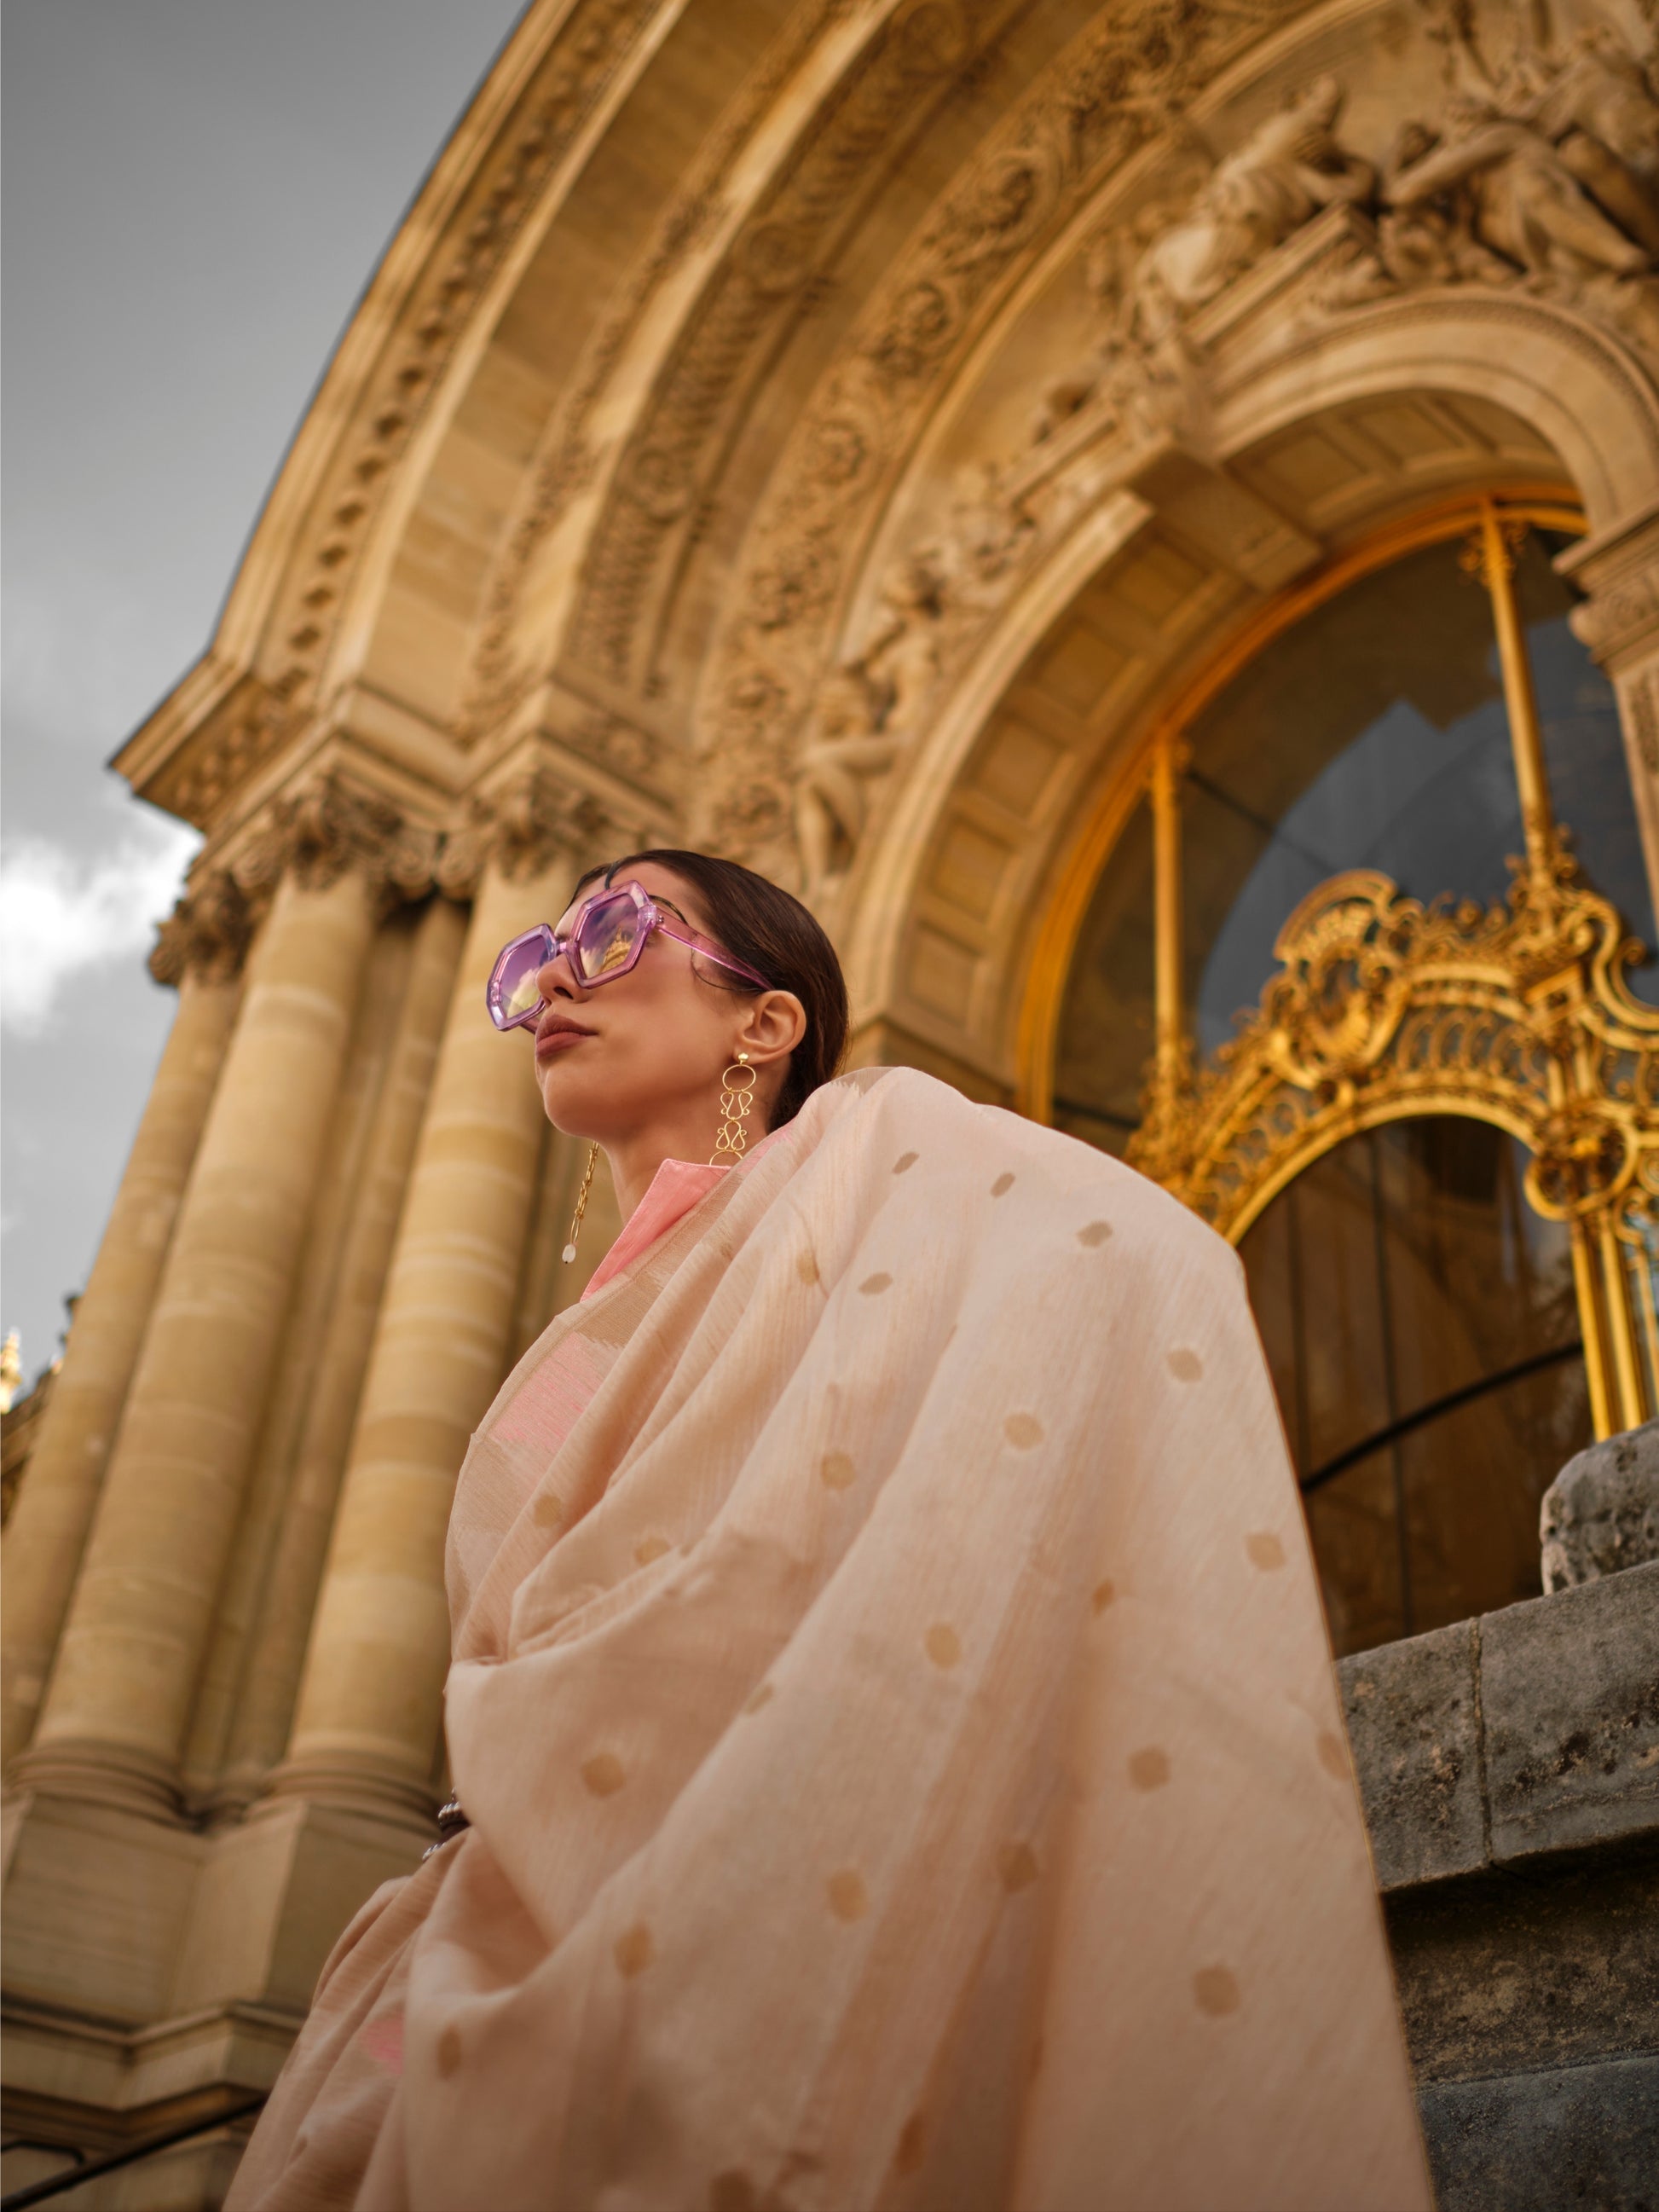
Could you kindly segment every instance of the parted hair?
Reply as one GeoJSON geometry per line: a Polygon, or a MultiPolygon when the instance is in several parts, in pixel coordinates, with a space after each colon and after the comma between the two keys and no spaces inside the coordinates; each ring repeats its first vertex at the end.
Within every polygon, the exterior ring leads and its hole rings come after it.
{"type": "MultiPolygon", "coordinates": [[[[794,1117],[811,1094],[837,1074],[848,1042],[849,1010],[845,981],[835,948],[817,919],[801,902],[763,876],[737,863],[688,850],[653,849],[632,853],[587,872],[575,886],[575,896],[602,878],[608,886],[621,871],[650,862],[672,871],[696,890],[714,941],[766,979],[768,987],[791,992],[799,1000],[806,1018],[806,1030],[794,1050],[769,1123],[779,1127],[794,1117]]],[[[752,985],[693,956],[694,972],[714,987],[753,996],[752,985]]]]}

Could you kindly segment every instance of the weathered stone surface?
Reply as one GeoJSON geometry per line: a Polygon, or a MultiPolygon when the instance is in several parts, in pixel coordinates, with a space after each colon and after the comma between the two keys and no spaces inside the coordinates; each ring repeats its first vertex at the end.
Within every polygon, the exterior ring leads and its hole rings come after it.
{"type": "Polygon", "coordinates": [[[1486,1862],[1476,1683],[1476,1622],[1468,1621],[1345,1659],[1338,1671],[1379,1881],[1384,1891],[1474,1870],[1486,1862]]]}
{"type": "Polygon", "coordinates": [[[1646,2053],[1556,2070],[1432,2085],[1422,2091],[1419,2101],[1440,2212],[1652,2212],[1659,2203],[1659,2057],[1646,2053]]]}
{"type": "Polygon", "coordinates": [[[1543,1583],[1547,1594],[1581,1584],[1633,1566],[1659,1560],[1659,1419],[1595,1443],[1567,1462],[1546,1493],[1540,1508],[1543,1583]]]}
{"type": "Polygon", "coordinates": [[[1479,1623],[1479,1673],[1492,1856],[1498,1863],[1640,1833],[1659,1823],[1659,1562],[1486,1615],[1479,1623]]]}
{"type": "Polygon", "coordinates": [[[1659,2046],[1659,1840],[1644,1845],[1590,1850],[1548,1864],[1395,1891],[1385,1901],[1388,1927],[1413,2071],[1420,2083],[1578,2064],[1610,2054],[1659,2046]]]}

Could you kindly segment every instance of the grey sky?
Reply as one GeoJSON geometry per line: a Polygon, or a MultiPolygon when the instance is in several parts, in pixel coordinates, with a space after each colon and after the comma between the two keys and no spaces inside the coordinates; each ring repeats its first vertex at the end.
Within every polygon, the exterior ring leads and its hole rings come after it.
{"type": "Polygon", "coordinates": [[[30,1376],[54,1352],[64,1295],[83,1284],[173,1006],[143,967],[150,918],[166,909],[191,841],[134,799],[103,763],[203,647],[276,467],[350,310],[415,189],[520,10],[521,0],[7,0],[3,38],[4,477],[3,866],[0,913],[5,956],[2,1327],[19,1328],[30,1376]]]}

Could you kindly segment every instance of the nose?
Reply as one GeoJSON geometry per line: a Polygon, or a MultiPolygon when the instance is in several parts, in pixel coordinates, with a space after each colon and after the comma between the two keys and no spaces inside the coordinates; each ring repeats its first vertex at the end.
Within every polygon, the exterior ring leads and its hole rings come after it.
{"type": "Polygon", "coordinates": [[[568,951],[562,950],[538,969],[537,985],[542,999],[550,1005],[556,996],[569,999],[585,998],[586,993],[574,969],[568,951]]]}

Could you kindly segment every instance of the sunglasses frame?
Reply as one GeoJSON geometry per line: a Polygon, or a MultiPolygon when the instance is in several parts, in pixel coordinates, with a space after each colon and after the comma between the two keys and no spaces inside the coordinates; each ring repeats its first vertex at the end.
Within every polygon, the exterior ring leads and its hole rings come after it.
{"type": "Polygon", "coordinates": [[[659,931],[740,976],[759,990],[770,988],[757,972],[694,931],[678,927],[637,883],[605,886],[584,900],[573,915],[569,931],[562,938],[544,922],[511,939],[496,957],[486,985],[486,1005],[492,1024],[502,1033],[538,1022],[550,1003],[540,996],[532,1008],[503,1021],[499,1012],[499,993],[504,969],[511,955],[525,945],[536,945],[541,951],[536,970],[564,956],[576,981],[586,990],[599,988],[632,971],[653,932],[659,931]],[[590,978],[580,974],[574,948],[587,917],[601,903],[621,897],[631,899],[641,922],[633,946],[624,960],[603,975],[590,978]]]}

